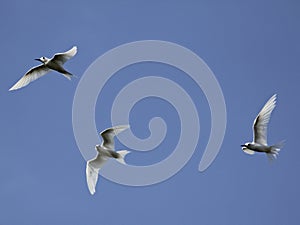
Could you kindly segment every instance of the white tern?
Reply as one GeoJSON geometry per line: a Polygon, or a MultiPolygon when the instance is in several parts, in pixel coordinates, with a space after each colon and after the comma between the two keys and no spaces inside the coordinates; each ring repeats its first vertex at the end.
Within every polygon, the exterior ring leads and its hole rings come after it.
{"type": "Polygon", "coordinates": [[[121,163],[126,165],[125,161],[124,160],[125,156],[130,152],[126,150],[116,151],[114,151],[114,136],[125,130],[129,128],[129,126],[127,125],[123,125],[119,126],[116,126],[105,130],[100,133],[101,137],[102,137],[103,141],[101,145],[97,145],[96,144],[95,149],[97,152],[97,156],[93,159],[87,161],[86,168],[86,175],[87,183],[89,190],[92,195],[95,193],[95,188],[97,183],[98,177],[98,173],[99,171],[109,158],[114,158],[121,163]]]}
{"type": "Polygon", "coordinates": [[[278,155],[280,150],[283,146],[283,141],[278,143],[274,145],[270,145],[270,147],[267,143],[267,128],[270,117],[272,112],[275,107],[276,101],[276,94],[274,94],[267,102],[259,113],[254,121],[253,126],[253,140],[250,144],[250,142],[244,143],[246,144],[241,145],[243,151],[248,154],[253,154],[256,152],[261,152],[266,153],[266,154],[270,160],[276,159],[278,155]]]}
{"type": "Polygon", "coordinates": [[[54,70],[62,74],[68,79],[70,80],[72,76],[72,74],[64,69],[63,67],[64,63],[73,57],[77,52],[77,48],[75,45],[74,47],[67,51],[62,53],[58,53],[54,55],[50,60],[46,57],[41,57],[38,59],[34,59],[41,62],[42,62],[42,64],[38,66],[32,68],[14,85],[9,89],[9,91],[16,90],[18,89],[26,86],[33,81],[43,76],[52,70],[54,70]]]}

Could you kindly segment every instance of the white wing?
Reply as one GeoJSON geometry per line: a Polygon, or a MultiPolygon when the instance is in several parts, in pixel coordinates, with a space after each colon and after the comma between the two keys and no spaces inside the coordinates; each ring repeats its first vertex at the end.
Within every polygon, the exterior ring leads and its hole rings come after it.
{"type": "Polygon", "coordinates": [[[56,63],[60,65],[62,65],[71,58],[76,55],[77,51],[77,47],[75,45],[74,47],[67,51],[62,53],[59,53],[55,54],[51,60],[52,60],[56,63]]]}
{"type": "Polygon", "coordinates": [[[121,126],[117,126],[110,128],[109,128],[100,133],[103,139],[102,146],[109,149],[114,149],[114,137],[121,132],[129,128],[129,125],[119,125],[121,126]]]}
{"type": "Polygon", "coordinates": [[[30,69],[16,84],[9,89],[9,91],[16,90],[18,89],[26,86],[33,81],[43,76],[48,73],[50,69],[45,66],[43,64],[36,67],[30,69]]]}
{"type": "Polygon", "coordinates": [[[276,94],[272,96],[264,106],[254,121],[253,125],[254,139],[253,141],[256,143],[264,145],[267,145],[267,129],[268,123],[270,119],[271,114],[276,105],[276,94]]]}
{"type": "Polygon", "coordinates": [[[89,190],[92,195],[95,193],[95,188],[97,183],[98,177],[98,171],[100,170],[97,170],[92,167],[87,163],[86,168],[86,175],[87,183],[89,190]]]}
{"type": "Polygon", "coordinates": [[[105,163],[107,160],[107,158],[102,157],[98,154],[96,158],[91,160],[87,162],[86,169],[86,175],[87,183],[89,190],[92,195],[95,193],[95,188],[97,183],[98,177],[98,173],[101,168],[105,163]]]}
{"type": "Polygon", "coordinates": [[[243,147],[242,150],[246,153],[252,155],[255,153],[254,151],[249,149],[245,147],[243,147]]]}

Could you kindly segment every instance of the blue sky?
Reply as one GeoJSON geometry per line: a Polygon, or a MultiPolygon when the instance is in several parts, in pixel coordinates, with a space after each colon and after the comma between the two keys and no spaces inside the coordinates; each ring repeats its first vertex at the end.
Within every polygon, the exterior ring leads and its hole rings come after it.
{"type": "MultiPolygon", "coordinates": [[[[107,225],[126,224],[131,225],[176,224],[250,224],[298,224],[299,218],[299,151],[297,147],[299,134],[299,108],[298,91],[300,71],[299,62],[300,49],[299,2],[293,0],[257,1],[165,1],[92,1],[88,2],[60,1],[45,2],[41,1],[3,1],[0,8],[2,80],[0,84],[1,119],[0,196],[0,224],[13,225],[58,224],[72,224],[107,225]],[[144,187],[134,187],[119,185],[99,176],[96,195],[90,196],[85,181],[85,162],[76,144],[72,126],[72,103],[77,84],[87,68],[96,58],[113,48],[129,42],[149,39],[170,41],[190,49],[202,58],[213,71],[223,91],[227,109],[227,130],[220,153],[211,166],[203,173],[198,173],[198,165],[208,140],[210,128],[210,112],[204,94],[179,71],[159,65],[144,64],[126,68],[114,76],[110,84],[120,89],[129,75],[141,77],[150,73],[162,74],[180,83],[191,95],[199,112],[201,132],[198,146],[194,155],[184,168],[173,177],[161,183],[144,187]],[[278,93],[278,104],[273,113],[269,127],[269,143],[275,143],[286,138],[286,144],[275,163],[270,164],[265,155],[249,156],[242,152],[239,145],[252,140],[252,123],[256,115],[267,100],[274,93],[278,93]],[[67,50],[74,45],[78,45],[78,53],[65,67],[77,76],[71,82],[56,73],[52,73],[18,91],[8,92],[9,88],[30,68],[38,63],[32,59],[42,56],[51,56],[56,52],[67,50]]],[[[168,126],[175,128],[178,124],[176,112],[162,100],[153,98],[144,100],[132,110],[131,123],[133,131],[141,137],[147,137],[149,118],[159,115],[164,117],[168,126]]],[[[132,152],[128,159],[130,164],[145,165],[160,161],[172,152],[169,148],[163,151],[163,147],[175,145],[178,134],[174,128],[161,146],[149,153],[132,152]]],[[[108,88],[98,99],[96,120],[99,132],[110,125],[109,112],[113,95],[108,88]]],[[[124,148],[121,143],[117,143],[117,148],[124,148]]]]}

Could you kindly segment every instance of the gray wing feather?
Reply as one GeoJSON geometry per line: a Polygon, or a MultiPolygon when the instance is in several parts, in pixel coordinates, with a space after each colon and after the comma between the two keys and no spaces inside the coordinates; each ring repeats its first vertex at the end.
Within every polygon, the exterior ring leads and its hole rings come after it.
{"type": "Polygon", "coordinates": [[[122,126],[117,126],[110,128],[107,129],[100,133],[101,136],[103,140],[102,145],[104,147],[108,149],[114,149],[114,137],[121,132],[129,128],[129,126],[127,125],[120,125],[122,126]]]}
{"type": "Polygon", "coordinates": [[[63,64],[74,56],[75,56],[77,52],[77,48],[75,45],[74,47],[67,51],[62,53],[59,53],[55,54],[51,60],[56,61],[54,62],[60,65],[64,65],[63,64]]]}
{"type": "Polygon", "coordinates": [[[98,153],[97,157],[87,162],[86,167],[86,176],[88,188],[91,194],[93,195],[95,192],[95,190],[98,178],[98,173],[107,160],[107,158],[103,157],[101,157],[98,153]]]}
{"type": "Polygon", "coordinates": [[[100,170],[97,170],[91,166],[87,163],[86,168],[86,176],[88,188],[91,194],[93,195],[95,192],[95,188],[97,183],[98,177],[98,171],[100,170]]]}
{"type": "Polygon", "coordinates": [[[272,112],[276,105],[276,94],[272,96],[264,106],[254,121],[253,126],[254,138],[254,142],[259,144],[266,145],[267,145],[267,128],[270,118],[272,112]]]}
{"type": "Polygon", "coordinates": [[[27,86],[28,84],[41,77],[48,73],[50,69],[45,66],[43,64],[36,67],[30,69],[18,82],[9,89],[9,91],[16,90],[23,87],[27,86]]]}

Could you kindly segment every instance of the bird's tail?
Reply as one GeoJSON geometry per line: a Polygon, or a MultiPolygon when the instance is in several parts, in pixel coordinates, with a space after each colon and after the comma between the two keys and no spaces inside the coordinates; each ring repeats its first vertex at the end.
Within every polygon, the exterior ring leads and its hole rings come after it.
{"type": "Polygon", "coordinates": [[[267,153],[268,158],[271,160],[272,160],[276,159],[279,153],[279,152],[283,146],[284,145],[284,141],[282,141],[276,144],[271,146],[271,148],[270,152],[267,153]]]}
{"type": "Polygon", "coordinates": [[[116,158],[117,161],[125,165],[126,165],[126,162],[124,160],[125,156],[129,153],[131,152],[127,150],[120,150],[122,151],[118,151],[116,152],[120,155],[118,156],[120,157],[116,158]]]}
{"type": "Polygon", "coordinates": [[[63,76],[67,78],[68,80],[72,80],[71,79],[73,75],[70,73],[66,71],[67,72],[63,73],[63,76]]]}

